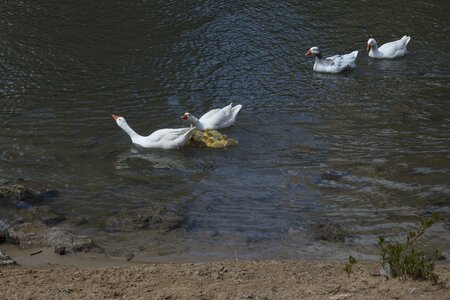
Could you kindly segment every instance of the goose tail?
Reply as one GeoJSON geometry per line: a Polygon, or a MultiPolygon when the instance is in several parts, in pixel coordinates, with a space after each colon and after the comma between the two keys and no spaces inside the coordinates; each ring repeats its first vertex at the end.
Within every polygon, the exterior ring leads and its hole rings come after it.
{"type": "Polygon", "coordinates": [[[406,46],[408,44],[411,39],[411,37],[410,36],[406,36],[406,35],[402,37],[402,40],[404,40],[406,46]]]}
{"type": "Polygon", "coordinates": [[[193,133],[196,128],[196,127],[191,125],[191,126],[187,132],[186,131],[185,137],[186,135],[189,136],[189,138],[191,137],[193,133]]]}
{"type": "Polygon", "coordinates": [[[232,108],[233,115],[236,116],[239,112],[241,110],[242,106],[243,105],[239,104],[235,106],[232,108]]]}

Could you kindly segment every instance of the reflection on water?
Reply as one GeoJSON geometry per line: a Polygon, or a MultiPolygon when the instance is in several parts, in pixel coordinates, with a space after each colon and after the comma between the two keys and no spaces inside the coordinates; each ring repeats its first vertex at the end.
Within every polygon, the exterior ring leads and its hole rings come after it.
{"type": "Polygon", "coordinates": [[[144,149],[133,149],[125,151],[125,153],[119,156],[115,166],[117,170],[124,169],[133,169],[138,168],[144,164],[145,168],[154,169],[166,169],[170,170],[181,169],[187,169],[186,162],[187,164],[186,157],[175,151],[171,151],[171,153],[168,151],[164,151],[152,150],[152,152],[148,152],[146,153],[144,149]],[[141,162],[145,160],[145,163],[141,162]]]}
{"type": "Polygon", "coordinates": [[[206,0],[194,3],[174,1],[130,3],[115,1],[61,3],[54,1],[39,4],[29,1],[0,3],[0,127],[0,180],[23,178],[38,180],[62,193],[50,204],[66,213],[85,217],[87,222],[74,228],[92,235],[110,252],[137,252],[142,259],[165,259],[201,257],[234,257],[234,251],[248,258],[289,257],[344,257],[351,251],[370,257],[376,253],[374,246],[378,235],[397,235],[413,226],[423,216],[438,211],[445,220],[431,229],[426,238],[444,250],[449,248],[448,228],[450,191],[449,94],[448,12],[450,4],[444,1],[369,1],[358,3],[315,1],[303,4],[296,1],[238,1],[227,3],[206,0]],[[240,142],[238,146],[219,150],[186,147],[177,151],[157,151],[134,147],[109,116],[113,113],[123,115],[141,132],[151,132],[160,128],[184,127],[179,117],[186,110],[198,115],[231,102],[244,105],[235,126],[222,131],[240,142]],[[150,203],[188,208],[188,220],[182,229],[162,235],[150,232],[112,233],[105,231],[104,220],[121,209],[144,206],[150,203]],[[303,55],[312,46],[319,46],[328,55],[360,50],[355,71],[338,76],[312,73],[313,61],[303,55]],[[368,59],[364,48],[369,37],[375,37],[381,44],[406,35],[412,36],[407,57],[391,61],[368,59]],[[350,233],[344,243],[316,241],[309,226],[320,223],[337,224],[350,233]]]}

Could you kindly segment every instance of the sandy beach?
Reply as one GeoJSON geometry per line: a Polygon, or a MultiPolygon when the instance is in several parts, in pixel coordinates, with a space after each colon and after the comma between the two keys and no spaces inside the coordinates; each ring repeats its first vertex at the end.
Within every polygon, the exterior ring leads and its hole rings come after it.
{"type": "Polygon", "coordinates": [[[332,261],[303,261],[299,260],[281,261],[225,261],[202,263],[141,263],[113,260],[98,254],[56,255],[48,248],[35,255],[29,254],[39,252],[35,250],[16,251],[12,256],[20,265],[0,267],[0,294],[2,299],[335,299],[450,299],[448,284],[450,269],[449,264],[438,265],[436,270],[440,278],[438,285],[422,281],[387,279],[379,275],[379,264],[375,262],[357,262],[349,279],[343,270],[344,262],[332,261]]]}

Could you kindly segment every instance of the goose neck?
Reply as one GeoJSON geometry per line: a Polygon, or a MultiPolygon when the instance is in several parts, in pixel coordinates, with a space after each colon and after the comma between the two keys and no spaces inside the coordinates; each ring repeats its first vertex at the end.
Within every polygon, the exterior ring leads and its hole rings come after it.
{"type": "Polygon", "coordinates": [[[322,63],[323,61],[322,56],[323,55],[319,54],[315,56],[315,62],[318,63],[322,63]]]}
{"type": "Polygon", "coordinates": [[[121,126],[121,127],[130,137],[133,140],[138,137],[140,137],[140,135],[135,132],[127,123],[126,123],[121,126]]]}
{"type": "Polygon", "coordinates": [[[380,52],[378,50],[378,46],[376,42],[374,44],[373,42],[373,46],[372,44],[370,50],[372,53],[376,53],[380,52]]]}
{"type": "Polygon", "coordinates": [[[189,122],[195,126],[196,127],[200,129],[198,130],[203,130],[199,128],[202,127],[200,122],[198,118],[192,115],[190,115],[189,118],[189,122]]]}

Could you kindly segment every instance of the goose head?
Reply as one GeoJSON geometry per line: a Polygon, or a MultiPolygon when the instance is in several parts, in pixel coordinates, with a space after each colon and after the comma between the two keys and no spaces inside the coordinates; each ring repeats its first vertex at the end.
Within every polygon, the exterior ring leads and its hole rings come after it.
{"type": "Polygon", "coordinates": [[[125,119],[124,118],[117,115],[112,115],[113,118],[116,122],[119,127],[123,128],[123,126],[127,124],[125,119]]]}
{"type": "Polygon", "coordinates": [[[314,46],[309,49],[305,55],[306,56],[313,55],[319,57],[317,58],[321,58],[322,57],[320,49],[318,47],[314,46]]]}
{"type": "Polygon", "coordinates": [[[189,112],[185,112],[181,117],[181,119],[186,120],[190,119],[191,114],[189,112]]]}
{"type": "Polygon", "coordinates": [[[181,119],[188,121],[192,124],[197,125],[198,125],[200,121],[194,116],[190,113],[189,112],[185,112],[181,117],[181,119]]]}
{"type": "Polygon", "coordinates": [[[377,47],[377,44],[375,39],[371,38],[370,38],[367,43],[367,51],[369,51],[372,49],[370,48],[377,47]]]}

